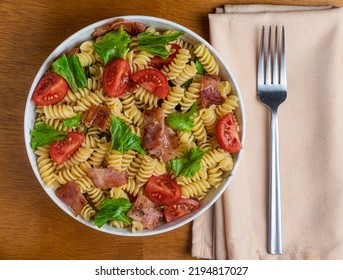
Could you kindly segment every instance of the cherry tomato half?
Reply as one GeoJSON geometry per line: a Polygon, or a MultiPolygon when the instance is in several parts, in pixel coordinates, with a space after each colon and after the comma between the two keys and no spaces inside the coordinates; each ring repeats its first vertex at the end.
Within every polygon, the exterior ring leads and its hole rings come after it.
{"type": "Polygon", "coordinates": [[[164,209],[164,216],[166,220],[167,224],[168,223],[176,219],[194,211],[200,208],[200,204],[197,200],[189,198],[189,199],[182,198],[174,204],[170,205],[164,209]]]}
{"type": "Polygon", "coordinates": [[[149,69],[144,69],[139,71],[135,73],[131,76],[131,79],[150,92],[163,99],[166,97],[169,91],[168,81],[162,72],[156,69],[151,68],[149,69]]]}
{"type": "Polygon", "coordinates": [[[105,68],[103,74],[102,83],[103,87],[108,95],[112,97],[119,97],[123,95],[127,86],[129,82],[131,72],[129,62],[124,59],[117,58],[111,61],[105,68]]]}
{"type": "Polygon", "coordinates": [[[82,143],[84,139],[84,135],[82,133],[76,132],[70,132],[68,133],[68,137],[66,140],[56,141],[50,144],[50,155],[51,159],[55,161],[58,165],[64,162],[73,155],[74,152],[79,148],[82,143]]]}
{"type": "Polygon", "coordinates": [[[219,144],[221,148],[230,153],[237,153],[241,148],[241,144],[235,123],[234,121],[233,114],[230,112],[223,116],[219,121],[216,127],[216,136],[219,144]]]}
{"type": "Polygon", "coordinates": [[[181,197],[181,189],[179,185],[172,179],[166,175],[161,175],[159,176],[153,176],[149,179],[145,189],[147,197],[153,202],[161,206],[167,206],[172,204],[178,201],[181,197]]]}
{"type": "Polygon", "coordinates": [[[57,103],[63,99],[66,95],[68,91],[68,85],[64,78],[54,72],[49,72],[42,77],[38,83],[33,93],[32,99],[35,104],[44,106],[47,105],[52,105],[57,103]]]}

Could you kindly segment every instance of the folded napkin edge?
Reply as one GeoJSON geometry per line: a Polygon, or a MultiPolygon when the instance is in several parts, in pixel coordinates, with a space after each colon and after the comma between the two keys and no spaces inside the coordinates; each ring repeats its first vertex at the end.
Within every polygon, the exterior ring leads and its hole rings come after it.
{"type": "Polygon", "coordinates": [[[328,10],[334,8],[340,8],[339,6],[333,5],[313,5],[309,6],[299,5],[291,5],[269,4],[243,4],[235,5],[227,4],[227,5],[216,7],[213,14],[217,14],[230,13],[232,14],[237,13],[244,14],[263,13],[272,12],[270,13],[287,12],[312,11],[323,10],[328,10]]]}

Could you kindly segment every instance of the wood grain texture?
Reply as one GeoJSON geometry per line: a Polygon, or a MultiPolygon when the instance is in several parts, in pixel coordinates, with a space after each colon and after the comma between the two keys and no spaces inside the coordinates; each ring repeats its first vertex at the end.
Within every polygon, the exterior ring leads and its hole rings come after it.
{"type": "MultiPolygon", "coordinates": [[[[108,0],[104,1],[92,0],[77,1],[73,0],[50,1],[26,0],[19,1],[1,0],[0,5],[0,42],[0,90],[1,94],[0,111],[0,207],[1,211],[0,236],[0,259],[174,259],[191,259],[191,223],[176,230],[156,236],[129,238],[98,232],[81,224],[68,216],[53,203],[40,186],[31,169],[24,146],[23,122],[26,99],[33,79],[40,66],[52,50],[67,37],[82,28],[94,22],[111,17],[125,15],[145,15],[159,17],[174,21],[189,28],[208,40],[208,14],[214,11],[215,7],[228,3],[243,4],[254,3],[254,1],[193,0],[183,1],[174,1],[172,6],[169,1],[137,1],[132,0],[120,1],[108,0]]],[[[329,4],[343,6],[343,1],[296,0],[280,1],[265,0],[258,3],[317,5],[329,4]]]]}

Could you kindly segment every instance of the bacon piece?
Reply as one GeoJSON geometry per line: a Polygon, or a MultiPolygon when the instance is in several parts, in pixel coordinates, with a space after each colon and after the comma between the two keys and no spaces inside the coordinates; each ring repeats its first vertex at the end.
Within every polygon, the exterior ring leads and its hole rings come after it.
{"type": "Polygon", "coordinates": [[[104,107],[97,105],[95,105],[93,104],[88,112],[87,116],[84,122],[85,122],[86,125],[91,126],[102,129],[106,129],[109,120],[110,114],[110,110],[104,107]]]}
{"type": "Polygon", "coordinates": [[[176,132],[169,126],[165,125],[164,120],[164,113],[163,109],[155,109],[151,110],[146,110],[145,113],[144,126],[143,145],[146,151],[150,154],[155,155],[164,162],[167,162],[174,154],[177,150],[179,146],[178,139],[176,132]]]}
{"type": "Polygon", "coordinates": [[[202,100],[202,104],[204,108],[209,108],[212,104],[218,105],[222,105],[225,101],[223,97],[222,98],[219,88],[220,77],[217,75],[204,74],[201,81],[200,95],[202,100]]]}
{"type": "Polygon", "coordinates": [[[140,195],[133,204],[132,208],[131,208],[127,214],[127,215],[135,221],[138,221],[142,223],[144,228],[146,228],[150,230],[152,230],[156,229],[159,224],[162,220],[163,216],[163,213],[160,207],[156,204],[149,200],[146,196],[142,195],[140,195]]]}
{"type": "Polygon", "coordinates": [[[161,148],[162,152],[161,157],[160,157],[163,162],[166,162],[170,160],[178,149],[179,147],[179,143],[177,134],[170,126],[166,125],[164,130],[165,134],[164,135],[165,139],[163,148],[161,148]]]}
{"type": "Polygon", "coordinates": [[[92,181],[97,188],[105,189],[110,188],[116,187],[124,185],[128,183],[128,175],[127,171],[118,171],[113,168],[88,168],[87,172],[92,181]]]}
{"type": "Polygon", "coordinates": [[[97,27],[93,33],[92,32],[92,37],[97,37],[102,36],[111,31],[115,31],[119,29],[122,26],[125,31],[130,35],[136,35],[146,30],[146,25],[143,24],[139,22],[134,22],[121,18],[120,18],[113,21],[102,26],[97,27]]]}
{"type": "Polygon", "coordinates": [[[55,192],[57,197],[65,204],[71,208],[75,216],[79,215],[83,208],[87,203],[86,199],[81,192],[80,188],[79,187],[74,181],[71,181],[58,188],[55,192]]]}

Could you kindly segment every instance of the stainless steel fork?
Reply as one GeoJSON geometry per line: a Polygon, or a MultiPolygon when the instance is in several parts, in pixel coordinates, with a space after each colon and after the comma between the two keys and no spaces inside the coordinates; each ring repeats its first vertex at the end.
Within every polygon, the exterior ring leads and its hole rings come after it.
{"type": "Polygon", "coordinates": [[[281,211],[280,186],[279,165],[279,150],[278,127],[278,122],[277,113],[279,105],[285,101],[287,96],[286,81],[285,45],[285,33],[284,26],[282,26],[281,43],[281,50],[279,51],[278,29],[275,26],[275,35],[274,44],[271,43],[272,31],[271,25],[269,28],[268,39],[268,44],[265,59],[264,36],[265,31],[263,25],[261,35],[258,69],[257,86],[259,100],[269,108],[270,112],[270,148],[269,193],[269,217],[268,240],[268,252],[271,254],[282,254],[282,234],[281,211]],[[265,63],[266,58],[266,67],[264,67],[265,63]]]}

